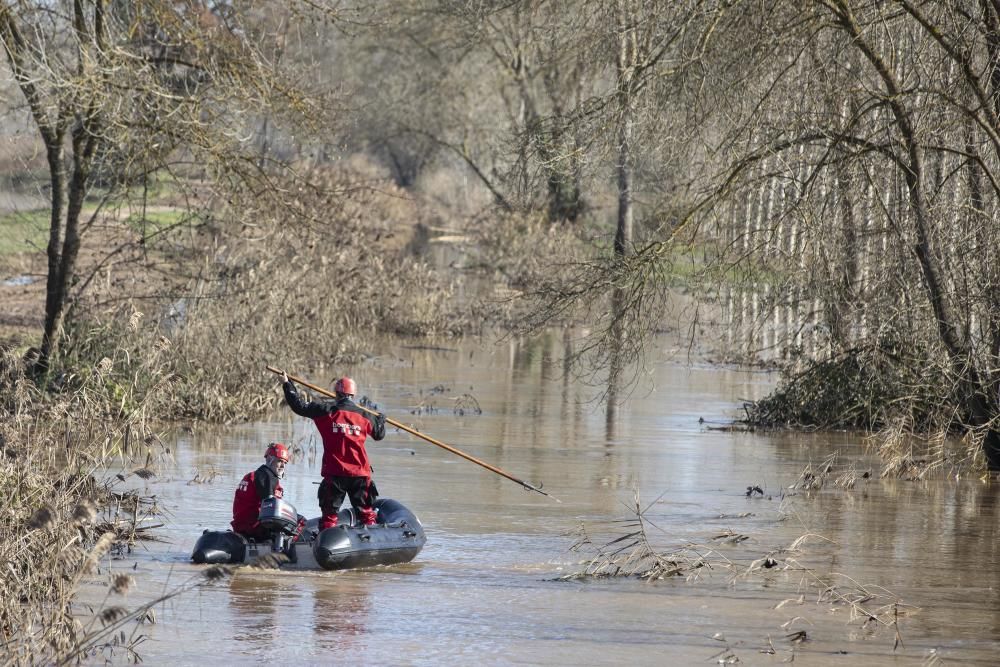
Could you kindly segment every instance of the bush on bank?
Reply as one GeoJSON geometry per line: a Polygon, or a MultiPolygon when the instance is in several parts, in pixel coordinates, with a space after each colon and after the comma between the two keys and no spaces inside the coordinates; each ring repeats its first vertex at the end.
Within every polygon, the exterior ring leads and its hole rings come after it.
{"type": "Polygon", "coordinates": [[[929,430],[940,427],[943,418],[942,407],[949,398],[946,385],[932,381],[939,369],[922,349],[911,349],[904,355],[903,346],[882,342],[849,349],[826,359],[805,361],[802,369],[797,372],[785,371],[779,387],[767,397],[748,406],[747,420],[751,425],[765,428],[784,427],[824,429],[856,429],[875,430],[904,419],[918,430],[929,430]]]}
{"type": "MultiPolygon", "coordinates": [[[[5,664],[60,664],[73,661],[88,651],[100,651],[107,638],[103,631],[114,625],[116,612],[99,618],[95,628],[77,614],[72,601],[83,581],[96,577],[110,551],[126,549],[136,530],[130,536],[117,520],[110,520],[103,510],[122,495],[116,493],[113,482],[103,482],[101,472],[114,458],[139,457],[141,451],[148,451],[146,437],[150,433],[139,409],[113,417],[103,401],[105,378],[101,370],[76,376],[74,392],[40,392],[25,359],[7,349],[0,351],[0,480],[5,492],[0,498],[0,559],[5,564],[4,595],[0,597],[0,641],[4,645],[5,664]]],[[[109,589],[120,594],[129,586],[128,577],[108,582],[109,589]]]]}
{"type": "Polygon", "coordinates": [[[845,350],[826,359],[805,361],[797,372],[785,369],[778,388],[764,398],[746,406],[746,423],[755,428],[837,429],[860,430],[875,434],[870,442],[885,465],[883,475],[911,477],[925,475],[937,468],[948,467],[955,473],[980,469],[986,464],[979,445],[984,432],[969,429],[960,410],[959,386],[945,356],[926,346],[883,338],[875,342],[845,350]]]}

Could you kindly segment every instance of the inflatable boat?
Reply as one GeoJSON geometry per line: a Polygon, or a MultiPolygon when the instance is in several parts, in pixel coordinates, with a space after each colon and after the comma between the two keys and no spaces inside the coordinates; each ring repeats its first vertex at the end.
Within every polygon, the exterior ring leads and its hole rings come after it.
{"type": "Polygon", "coordinates": [[[341,509],[338,514],[338,526],[318,531],[319,518],[308,519],[300,532],[298,516],[291,504],[277,498],[268,498],[262,503],[259,521],[272,535],[270,540],[257,541],[231,531],[204,531],[197,541],[191,559],[198,564],[252,564],[262,558],[281,554],[285,557],[276,559],[283,568],[337,570],[403,563],[413,560],[425,544],[426,536],[417,516],[396,500],[384,498],[376,500],[377,524],[365,527],[356,518],[352,508],[341,509]]]}

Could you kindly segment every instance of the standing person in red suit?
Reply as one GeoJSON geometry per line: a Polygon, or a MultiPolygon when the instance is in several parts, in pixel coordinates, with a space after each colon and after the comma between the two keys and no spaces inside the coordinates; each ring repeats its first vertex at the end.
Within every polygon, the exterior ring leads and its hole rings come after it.
{"type": "Polygon", "coordinates": [[[285,467],[289,460],[289,450],[283,443],[270,443],[265,453],[265,463],[255,470],[246,474],[242,479],[236,490],[233,505],[233,519],[231,523],[233,531],[256,540],[265,540],[271,537],[258,523],[262,500],[272,496],[282,499],[283,491],[280,481],[284,476],[285,467]]]}
{"type": "Polygon", "coordinates": [[[368,526],[376,524],[376,512],[373,506],[378,494],[377,489],[371,479],[372,470],[365,447],[366,439],[382,440],[385,435],[385,419],[383,415],[371,416],[354,403],[353,398],[357,390],[355,382],[349,376],[338,379],[334,385],[335,401],[304,401],[287,375],[283,374],[285,399],[295,414],[313,419],[321,435],[324,449],[321,472],[323,479],[317,492],[322,515],[318,529],[323,530],[337,525],[337,513],[346,495],[362,524],[368,526]]]}

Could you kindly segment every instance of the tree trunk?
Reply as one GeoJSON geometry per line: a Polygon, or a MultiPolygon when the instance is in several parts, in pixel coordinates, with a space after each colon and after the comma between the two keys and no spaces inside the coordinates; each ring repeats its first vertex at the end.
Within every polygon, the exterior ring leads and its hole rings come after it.
{"type": "Polygon", "coordinates": [[[72,132],[72,173],[67,187],[61,142],[50,150],[50,180],[52,184],[52,214],[48,252],[49,266],[46,295],[46,316],[39,362],[40,368],[47,369],[51,360],[58,352],[62,327],[68,310],[71,282],[75,276],[76,264],[81,244],[80,221],[84,202],[89,186],[91,162],[97,143],[96,127],[92,122],[84,121],[72,132]],[[60,221],[60,216],[65,198],[65,219],[60,221]]]}
{"type": "Polygon", "coordinates": [[[842,259],[840,274],[834,286],[835,294],[834,302],[831,306],[834,312],[832,327],[835,345],[842,347],[849,347],[851,342],[851,325],[853,321],[851,310],[857,299],[858,259],[856,220],[854,213],[853,190],[852,176],[844,164],[840,163],[836,166],[835,185],[841,225],[840,251],[842,259]]]}
{"type": "Polygon", "coordinates": [[[63,249],[63,214],[66,196],[65,189],[66,173],[64,163],[63,137],[61,132],[46,140],[51,193],[50,232],[47,247],[47,259],[48,263],[46,291],[45,321],[38,364],[41,370],[47,370],[50,359],[57,353],[62,323],[63,308],[65,294],[61,287],[63,283],[61,274],[63,249]]]}
{"type": "Polygon", "coordinates": [[[634,80],[637,65],[638,51],[635,22],[629,7],[624,2],[619,2],[616,7],[618,35],[616,96],[618,104],[617,171],[618,206],[617,222],[614,249],[616,256],[623,257],[629,255],[634,251],[632,242],[633,212],[632,136],[635,121],[634,80]]]}
{"type": "Polygon", "coordinates": [[[835,13],[839,21],[872,66],[885,86],[889,110],[904,152],[895,158],[904,178],[907,198],[914,218],[916,241],[913,250],[920,264],[926,294],[935,315],[938,333],[948,355],[958,383],[959,396],[968,424],[973,427],[986,429],[983,445],[988,467],[992,470],[1000,470],[1000,434],[990,425],[996,412],[995,400],[987,397],[968,342],[960,336],[960,321],[947,292],[944,263],[924,193],[924,169],[922,152],[911,113],[904,105],[901,85],[889,65],[873,48],[855,19],[851,8],[845,0],[837,0],[835,13]]]}
{"type": "Polygon", "coordinates": [[[634,251],[632,242],[633,232],[633,194],[632,190],[631,151],[632,127],[633,121],[630,110],[626,105],[619,130],[619,145],[617,171],[618,181],[618,207],[617,226],[614,247],[615,253],[619,256],[629,256],[634,251]]]}

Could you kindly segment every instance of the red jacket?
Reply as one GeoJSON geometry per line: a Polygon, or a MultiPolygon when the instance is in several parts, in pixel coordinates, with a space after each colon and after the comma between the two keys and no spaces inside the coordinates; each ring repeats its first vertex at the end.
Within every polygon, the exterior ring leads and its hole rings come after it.
{"type": "Polygon", "coordinates": [[[255,471],[247,473],[242,479],[236,490],[233,503],[233,519],[231,523],[234,532],[243,533],[249,533],[254,531],[257,525],[262,500],[272,495],[280,499],[283,495],[283,489],[277,476],[267,465],[263,465],[255,471]]]}
{"type": "Polygon", "coordinates": [[[342,398],[334,402],[307,402],[302,400],[292,383],[288,382],[284,387],[286,400],[294,413],[313,419],[321,435],[324,447],[321,471],[322,477],[371,477],[371,467],[365,447],[366,438],[370,436],[376,441],[385,437],[385,419],[383,415],[376,417],[370,416],[348,398],[342,398]]]}

